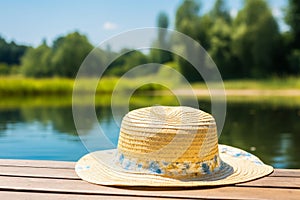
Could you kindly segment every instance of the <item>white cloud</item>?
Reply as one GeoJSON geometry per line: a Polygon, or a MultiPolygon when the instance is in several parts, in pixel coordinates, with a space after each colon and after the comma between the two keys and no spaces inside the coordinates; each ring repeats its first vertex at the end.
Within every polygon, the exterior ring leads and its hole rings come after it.
{"type": "Polygon", "coordinates": [[[103,29],[106,30],[114,30],[118,28],[118,25],[114,23],[108,21],[103,24],[103,29]]]}

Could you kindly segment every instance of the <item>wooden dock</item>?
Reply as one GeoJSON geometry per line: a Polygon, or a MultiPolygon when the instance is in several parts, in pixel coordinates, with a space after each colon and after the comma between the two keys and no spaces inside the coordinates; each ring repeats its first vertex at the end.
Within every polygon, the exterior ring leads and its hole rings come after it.
{"type": "Polygon", "coordinates": [[[43,161],[15,160],[0,160],[0,200],[24,199],[37,200],[46,199],[78,199],[82,200],[95,199],[170,199],[295,199],[300,200],[300,170],[277,169],[270,175],[261,179],[245,183],[230,186],[210,188],[177,189],[157,188],[121,188],[100,186],[88,183],[79,179],[74,171],[75,162],[43,161]]]}

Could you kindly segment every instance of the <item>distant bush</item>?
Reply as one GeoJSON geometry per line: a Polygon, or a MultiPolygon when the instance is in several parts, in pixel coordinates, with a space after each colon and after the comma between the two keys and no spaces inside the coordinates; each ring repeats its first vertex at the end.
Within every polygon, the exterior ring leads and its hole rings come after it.
{"type": "Polygon", "coordinates": [[[34,77],[46,77],[57,76],[73,78],[75,77],[80,66],[84,59],[92,49],[93,47],[89,42],[86,36],[82,35],[77,32],[74,32],[64,37],[60,37],[54,41],[53,46],[49,47],[45,42],[36,48],[30,48],[26,53],[22,59],[21,71],[25,76],[34,77]]]}
{"type": "Polygon", "coordinates": [[[10,69],[8,65],[5,63],[0,63],[0,75],[8,75],[10,73],[10,69]]]}
{"type": "Polygon", "coordinates": [[[299,74],[300,72],[300,49],[295,49],[295,51],[294,49],[289,57],[288,56],[289,65],[294,75],[295,74],[299,74]]]}

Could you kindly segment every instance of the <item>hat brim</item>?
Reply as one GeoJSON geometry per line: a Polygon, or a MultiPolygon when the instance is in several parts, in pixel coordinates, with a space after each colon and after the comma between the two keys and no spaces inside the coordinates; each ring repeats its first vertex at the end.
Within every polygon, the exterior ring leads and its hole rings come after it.
{"type": "Polygon", "coordinates": [[[180,180],[175,178],[165,177],[160,175],[137,172],[129,171],[124,169],[114,162],[117,149],[98,151],[90,153],[82,157],[76,164],[75,168],[76,172],[80,178],[91,183],[110,186],[140,186],[163,187],[184,187],[207,186],[214,186],[235,184],[252,180],[265,176],[273,172],[273,167],[265,164],[254,155],[240,149],[225,145],[219,145],[219,153],[224,166],[222,169],[215,173],[208,174],[192,180],[180,180]]]}

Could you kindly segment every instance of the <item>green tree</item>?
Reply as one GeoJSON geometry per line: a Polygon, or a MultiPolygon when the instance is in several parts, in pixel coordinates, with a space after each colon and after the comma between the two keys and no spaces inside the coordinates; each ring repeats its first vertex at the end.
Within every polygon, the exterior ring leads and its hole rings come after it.
{"type": "Polygon", "coordinates": [[[236,75],[235,66],[234,66],[232,61],[233,61],[232,55],[230,50],[231,38],[231,26],[227,23],[221,18],[217,18],[214,23],[209,32],[210,44],[210,49],[208,49],[208,52],[217,66],[223,78],[234,78],[236,75]]]}
{"type": "MultiPolygon", "coordinates": [[[[122,56],[118,56],[117,53],[113,52],[110,52],[110,56],[115,57],[117,57],[108,67],[106,71],[104,73],[105,77],[106,75],[111,76],[118,76],[122,75],[125,71],[124,72],[124,67],[126,60],[125,61],[126,55],[126,54],[122,56]]],[[[125,52],[130,51],[130,49],[122,49],[120,52],[121,54],[125,52]]],[[[107,57],[106,55],[105,57],[107,57]]]]}
{"type": "Polygon", "coordinates": [[[168,37],[166,29],[168,28],[169,24],[169,20],[167,14],[163,12],[160,12],[157,19],[157,26],[161,29],[158,29],[158,37],[156,41],[155,42],[155,47],[156,45],[159,49],[151,49],[150,54],[150,58],[151,62],[158,63],[164,63],[168,62],[172,60],[172,54],[169,52],[162,50],[161,49],[169,48],[170,48],[170,38],[168,37]]]}
{"type": "MultiPolygon", "coordinates": [[[[164,12],[160,12],[157,18],[157,23],[158,27],[163,28],[168,28],[169,24],[169,20],[167,14],[164,12]]],[[[160,35],[159,38],[160,38],[164,37],[164,33],[163,35],[160,35]]]]}
{"type": "Polygon", "coordinates": [[[290,30],[289,31],[285,36],[286,41],[286,46],[287,46],[286,50],[288,65],[288,72],[294,74],[299,74],[300,72],[300,20],[300,1],[294,0],[289,0],[289,2],[285,18],[286,23],[290,26],[290,30]]]}
{"type": "Polygon", "coordinates": [[[92,49],[93,47],[89,42],[86,36],[82,35],[78,32],[74,32],[62,38],[58,38],[54,43],[53,48],[53,56],[51,60],[54,75],[69,77],[75,77],[76,74],[80,66],[84,59],[92,49]]]}
{"type": "Polygon", "coordinates": [[[5,39],[1,37],[0,38],[0,62],[4,63],[8,63],[8,59],[7,59],[9,56],[9,46],[5,39]]]}
{"type": "Polygon", "coordinates": [[[207,15],[211,23],[207,32],[209,40],[209,49],[207,49],[209,54],[212,58],[218,67],[221,74],[223,78],[232,78],[236,76],[235,70],[235,66],[233,64],[232,59],[232,55],[230,49],[230,45],[232,41],[231,36],[232,32],[231,31],[232,26],[231,25],[231,18],[228,10],[223,0],[217,0],[214,5],[211,11],[207,15]]]}
{"type": "Polygon", "coordinates": [[[8,75],[10,72],[9,66],[5,63],[0,63],[0,75],[8,75]]]}
{"type": "MultiPolygon", "coordinates": [[[[46,42],[44,40],[43,44],[36,48],[30,48],[22,58],[22,63],[21,72],[27,76],[40,77],[52,76],[75,77],[76,74],[80,66],[84,59],[93,48],[85,36],[78,33],[79,32],[74,32],[64,37],[60,37],[55,40],[52,47],[47,46],[46,42]]],[[[98,67],[99,63],[97,59],[99,58],[99,52],[95,51],[97,55],[94,56],[95,58],[91,64],[98,67]]],[[[90,71],[85,74],[89,75],[90,71]]]]}
{"type": "Polygon", "coordinates": [[[198,19],[198,15],[200,10],[200,3],[193,0],[185,0],[179,7],[176,12],[176,17],[175,26],[178,31],[184,32],[184,29],[185,21],[188,22],[192,22],[197,20],[198,19]]]}
{"type": "Polygon", "coordinates": [[[25,53],[28,47],[24,45],[20,45],[16,44],[13,40],[12,43],[11,41],[9,45],[10,47],[10,58],[9,56],[10,61],[7,63],[10,65],[19,65],[21,62],[21,58],[25,53]]]}
{"type": "Polygon", "coordinates": [[[189,36],[196,40],[198,39],[199,35],[198,36],[199,30],[199,19],[200,4],[198,1],[190,0],[185,0],[178,8],[176,12],[175,21],[175,27],[178,31],[188,35],[189,36]]]}
{"type": "MultiPolygon", "coordinates": [[[[205,47],[206,42],[204,27],[200,27],[204,24],[201,22],[208,22],[204,20],[200,21],[199,13],[200,9],[200,5],[199,1],[189,0],[185,0],[178,8],[176,12],[175,27],[178,31],[185,34],[189,36],[201,44],[205,47]]],[[[182,58],[176,55],[176,61],[179,67],[181,72],[185,77],[188,80],[192,82],[202,80],[201,76],[195,68],[189,62],[182,58]]],[[[176,38],[173,38],[173,43],[177,46],[173,48],[178,48],[185,52],[187,58],[189,59],[198,55],[194,55],[195,50],[191,46],[187,47],[186,45],[176,38]]]]}
{"type": "Polygon", "coordinates": [[[9,43],[3,38],[0,35],[0,63],[5,63],[8,65],[19,65],[21,61],[21,58],[25,53],[28,47],[23,45],[18,45],[14,42],[13,41],[9,43]]]}
{"type": "Polygon", "coordinates": [[[279,41],[280,37],[277,23],[273,16],[271,11],[267,4],[264,0],[246,0],[244,7],[238,14],[234,21],[232,33],[233,33],[232,37],[233,41],[232,47],[232,51],[236,57],[240,64],[240,70],[239,70],[244,77],[263,77],[269,75],[273,72],[275,68],[276,62],[274,62],[276,55],[276,51],[280,48],[279,41]]]}
{"type": "Polygon", "coordinates": [[[147,58],[142,52],[134,50],[124,55],[125,56],[124,61],[124,66],[122,66],[122,74],[125,73],[131,69],[140,65],[145,64],[146,64],[148,60],[147,58]]]}
{"type": "Polygon", "coordinates": [[[292,47],[300,49],[300,10],[300,1],[296,0],[289,0],[289,2],[285,18],[286,23],[290,26],[290,31],[292,35],[292,47]]]}
{"type": "Polygon", "coordinates": [[[215,20],[216,20],[220,18],[224,20],[225,22],[230,23],[231,21],[230,13],[229,12],[226,6],[224,1],[222,0],[216,0],[214,5],[211,11],[210,10],[210,15],[214,21],[215,20]]]}
{"type": "Polygon", "coordinates": [[[22,57],[21,72],[22,73],[27,76],[36,77],[43,77],[50,76],[52,75],[51,64],[51,58],[52,54],[51,49],[45,42],[36,48],[32,48],[28,49],[24,56],[22,57]]]}
{"type": "Polygon", "coordinates": [[[122,52],[121,53],[126,51],[127,53],[119,57],[110,65],[108,69],[105,73],[105,75],[116,76],[121,76],[133,68],[143,64],[145,64],[149,61],[148,60],[147,56],[142,53],[142,52],[135,50],[130,51],[130,49],[124,49],[120,51],[122,52]]]}

